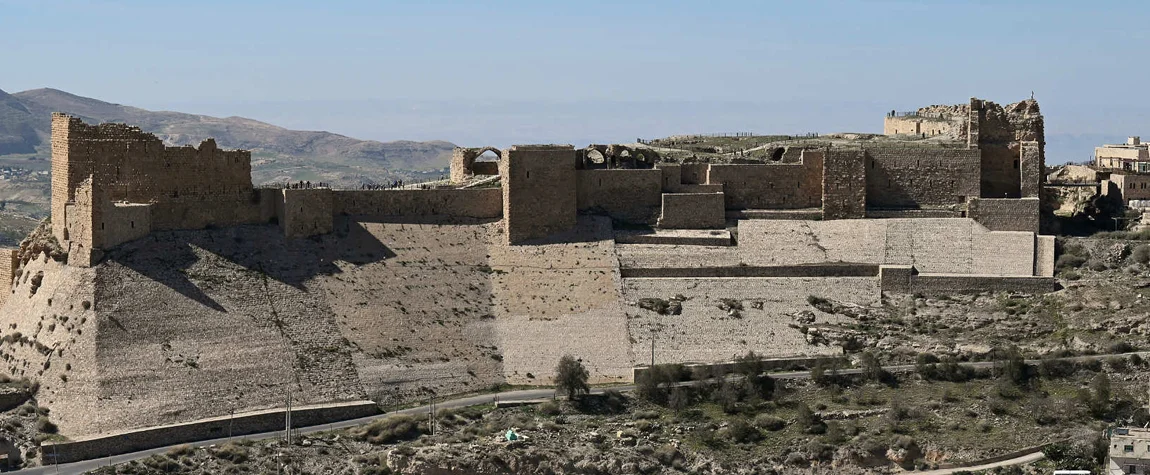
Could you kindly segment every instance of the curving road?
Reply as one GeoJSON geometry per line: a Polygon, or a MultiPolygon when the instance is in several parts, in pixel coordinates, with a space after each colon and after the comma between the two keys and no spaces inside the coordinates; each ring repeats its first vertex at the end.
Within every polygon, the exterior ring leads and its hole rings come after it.
{"type": "MultiPolygon", "coordinates": [[[[233,441],[250,440],[259,440],[282,437],[283,431],[274,431],[246,435],[220,438],[162,447],[96,459],[56,465],[50,465],[19,470],[11,473],[30,474],[80,474],[100,467],[119,464],[166,452],[174,447],[183,446],[201,447],[233,441]]],[[[516,402],[529,401],[552,397],[555,393],[553,389],[532,389],[511,391],[446,400],[435,404],[436,409],[457,408],[501,402],[516,402]]],[[[298,433],[304,434],[353,427],[397,414],[416,415],[426,414],[431,406],[424,405],[377,415],[326,424],[297,428],[298,433]]],[[[931,475],[941,475],[964,471],[970,471],[1032,462],[1043,458],[1041,452],[981,466],[919,472],[911,472],[931,475]]],[[[1142,357],[1150,357],[1150,352],[1132,352],[1119,354],[1070,357],[1056,359],[1072,362],[1089,361],[1118,356],[1125,357],[1136,354],[1142,357]]],[[[771,377],[779,379],[802,379],[811,377],[809,371],[793,371],[789,372],[768,373],[771,377]]],[[[882,367],[890,372],[909,372],[915,369],[915,365],[892,365],[882,367]]],[[[634,385],[592,389],[591,393],[598,394],[611,389],[623,392],[634,391],[634,385]]],[[[958,364],[974,368],[992,368],[997,362],[988,361],[958,364]]],[[[861,369],[839,369],[838,374],[848,375],[862,373],[861,369]]],[[[1027,364],[1037,364],[1042,360],[1027,360],[1027,364]]],[[[680,385],[693,384],[686,381],[680,385]]]]}

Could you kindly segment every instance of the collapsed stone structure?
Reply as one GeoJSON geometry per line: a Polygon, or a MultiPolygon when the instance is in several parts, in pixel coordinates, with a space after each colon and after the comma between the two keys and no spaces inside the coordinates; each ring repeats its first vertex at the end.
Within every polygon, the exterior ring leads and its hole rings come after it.
{"type": "Polygon", "coordinates": [[[809,295],[877,304],[883,292],[1045,291],[1053,287],[1053,238],[1037,235],[1043,154],[1041,114],[1030,101],[1004,107],[976,99],[954,109],[964,123],[929,140],[853,140],[788,144],[760,164],[688,161],[667,150],[641,145],[523,145],[455,150],[450,182],[421,189],[353,190],[253,187],[249,152],[218,150],[210,139],[197,147],[167,147],[152,134],[121,124],[89,125],[60,113],[53,117],[53,194],[51,230],[0,256],[0,271],[9,279],[0,318],[5,325],[0,354],[9,374],[43,379],[42,398],[67,436],[88,436],[123,429],[188,421],[278,406],[286,384],[302,404],[389,398],[423,397],[429,392],[462,392],[501,383],[545,384],[561,354],[582,355],[594,382],[627,381],[658,330],[677,335],[660,345],[660,361],[721,361],[750,350],[766,354],[812,354],[842,352],[788,328],[786,315],[806,309],[809,295]],[[681,295],[689,311],[669,322],[633,308],[639,299],[681,295]],[[717,300],[753,300],[745,319],[725,319],[717,300]],[[654,231],[631,231],[619,223],[651,225],[654,231]],[[490,150],[498,160],[480,160],[490,150]]]}

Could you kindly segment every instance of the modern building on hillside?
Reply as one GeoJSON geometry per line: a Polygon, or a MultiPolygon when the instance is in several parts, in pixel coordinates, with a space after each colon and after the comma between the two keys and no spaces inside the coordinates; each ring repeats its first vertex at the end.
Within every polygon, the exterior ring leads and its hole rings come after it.
{"type": "Polygon", "coordinates": [[[1125,475],[1150,473],[1150,429],[1133,427],[1131,428],[1116,428],[1110,438],[1108,467],[1106,471],[1107,475],[1125,475]]]}
{"type": "Polygon", "coordinates": [[[1126,144],[1108,144],[1095,148],[1095,164],[1101,168],[1125,170],[1139,172],[1150,172],[1150,150],[1147,143],[1142,143],[1137,135],[1128,138],[1126,144]]]}

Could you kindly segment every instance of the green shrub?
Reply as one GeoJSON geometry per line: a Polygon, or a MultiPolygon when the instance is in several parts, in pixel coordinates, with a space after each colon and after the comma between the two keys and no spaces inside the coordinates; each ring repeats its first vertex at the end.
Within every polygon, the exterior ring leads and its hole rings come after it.
{"type": "Polygon", "coordinates": [[[758,414],[754,419],[754,425],[761,429],[771,431],[777,431],[783,429],[787,423],[780,418],[769,414],[758,414]]]}
{"type": "Polygon", "coordinates": [[[1056,269],[1060,270],[1078,268],[1087,262],[1087,258],[1073,254],[1063,254],[1056,259],[1055,264],[1056,269]]]}
{"type": "Polygon", "coordinates": [[[1131,259],[1138,263],[1143,264],[1150,263],[1150,245],[1145,244],[1141,244],[1134,248],[1131,254],[1131,259]]]}
{"type": "Polygon", "coordinates": [[[558,415],[562,412],[560,406],[557,402],[553,400],[549,400],[542,403],[536,406],[536,410],[541,414],[547,416],[554,416],[558,415]]]}
{"type": "Polygon", "coordinates": [[[762,434],[758,429],[752,426],[740,418],[731,422],[724,431],[724,436],[733,442],[742,444],[756,442],[762,439],[762,434]]]}
{"type": "Polygon", "coordinates": [[[40,417],[37,422],[37,430],[42,433],[49,434],[56,434],[59,428],[46,417],[40,417]]]}
{"type": "Polygon", "coordinates": [[[249,459],[248,448],[234,442],[227,442],[217,448],[210,450],[211,455],[217,458],[237,464],[245,463],[249,459]]]}
{"type": "Polygon", "coordinates": [[[401,441],[414,439],[428,432],[426,425],[421,419],[411,416],[401,416],[390,416],[350,430],[348,435],[357,440],[364,441],[374,444],[390,444],[401,441]]]}

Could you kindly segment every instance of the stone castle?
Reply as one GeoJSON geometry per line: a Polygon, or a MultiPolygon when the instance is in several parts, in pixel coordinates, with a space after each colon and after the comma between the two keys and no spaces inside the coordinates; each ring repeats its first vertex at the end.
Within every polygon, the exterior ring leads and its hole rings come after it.
{"type": "MultiPolygon", "coordinates": [[[[0,362],[9,374],[42,380],[41,399],[67,436],[79,439],[113,431],[196,420],[281,406],[286,384],[300,405],[466,392],[501,384],[546,384],[562,354],[582,356],[594,382],[628,381],[657,338],[659,362],[715,362],[752,350],[765,355],[841,354],[843,347],[813,340],[787,325],[811,295],[876,306],[884,293],[1041,292],[1053,289],[1054,237],[1040,235],[1044,123],[1034,100],[1004,106],[973,98],[967,105],[926,107],[914,115],[887,115],[886,137],[845,134],[764,145],[761,160],[735,154],[698,157],[661,144],[530,145],[455,149],[449,180],[429,186],[376,190],[253,186],[250,152],[219,150],[211,139],[195,147],[170,147],[137,128],[119,124],[89,125],[63,114],[53,115],[52,224],[0,258],[0,272],[9,277],[0,314],[0,362]],[[638,308],[640,300],[682,295],[683,312],[671,318],[638,308]],[[749,301],[740,319],[727,318],[722,301],[749,301]]],[[[842,317],[819,313],[813,326],[842,317]]]]}
{"type": "Polygon", "coordinates": [[[191,229],[277,222],[290,238],[331,232],[334,215],[442,215],[487,218],[502,217],[508,243],[530,242],[574,227],[578,212],[600,212],[625,221],[650,222],[660,228],[723,228],[728,213],[749,210],[770,216],[770,212],[804,211],[821,219],[859,219],[871,217],[969,217],[993,231],[1037,232],[1044,165],[1042,119],[1033,100],[1012,105],[1013,116],[987,100],[971,99],[969,106],[930,106],[912,116],[887,116],[884,127],[886,135],[950,134],[954,142],[860,142],[817,147],[799,146],[778,150],[777,161],[762,163],[674,163],[660,160],[659,151],[618,145],[593,145],[580,150],[567,145],[519,145],[503,151],[492,147],[455,149],[451,164],[451,181],[459,185],[476,176],[501,176],[501,196],[489,189],[443,188],[424,190],[353,190],[255,188],[251,182],[250,151],[220,151],[210,138],[198,147],[166,147],[156,137],[124,124],[89,125],[59,113],[53,117],[53,168],[52,217],[54,236],[68,247],[71,264],[90,266],[98,261],[103,250],[159,230],[191,229]],[[499,162],[476,162],[487,150],[497,153],[499,162]]]}

